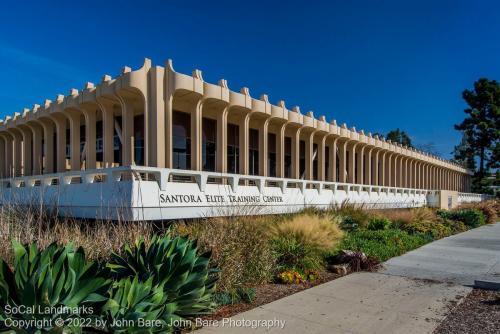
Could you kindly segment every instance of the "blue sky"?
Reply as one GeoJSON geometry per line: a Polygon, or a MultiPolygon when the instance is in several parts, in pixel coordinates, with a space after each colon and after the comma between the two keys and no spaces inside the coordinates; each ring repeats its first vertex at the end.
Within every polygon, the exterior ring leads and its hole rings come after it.
{"type": "Polygon", "coordinates": [[[267,93],[273,103],[283,99],[288,107],[299,105],[303,113],[312,110],[318,117],[322,115],[365,131],[384,133],[398,127],[408,132],[416,144],[434,143],[438,151],[447,159],[461,135],[452,128],[464,118],[461,92],[481,76],[500,80],[500,21],[498,17],[500,3],[492,1],[261,1],[143,1],[134,2],[116,1],[53,2],[46,3],[18,1],[3,5],[0,14],[0,118],[62,93],[67,94],[70,88],[82,88],[86,81],[99,82],[103,74],[117,75],[123,65],[139,68],[144,57],[151,58],[155,64],[163,64],[167,58],[172,58],[177,71],[189,73],[195,68],[202,69],[206,81],[216,82],[220,78],[228,79],[230,89],[237,90],[243,86],[249,87],[252,97],[267,93]]]}

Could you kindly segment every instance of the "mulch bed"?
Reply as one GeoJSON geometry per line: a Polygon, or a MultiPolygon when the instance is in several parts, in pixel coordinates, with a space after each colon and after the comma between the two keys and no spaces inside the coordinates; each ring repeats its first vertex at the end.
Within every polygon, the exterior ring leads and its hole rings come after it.
{"type": "Polygon", "coordinates": [[[297,284],[282,284],[272,283],[266,284],[256,287],[256,296],[254,301],[249,304],[244,303],[240,304],[228,305],[222,306],[216,310],[214,314],[202,318],[212,320],[220,320],[223,318],[227,318],[237,314],[271,302],[323,283],[333,280],[342,276],[331,272],[324,271],[316,281],[297,284]]]}
{"type": "Polygon", "coordinates": [[[483,290],[479,289],[474,289],[465,299],[462,303],[457,306],[435,330],[433,334],[445,334],[454,333],[452,334],[466,333],[483,334],[500,333],[500,292],[496,291],[483,290]]]}

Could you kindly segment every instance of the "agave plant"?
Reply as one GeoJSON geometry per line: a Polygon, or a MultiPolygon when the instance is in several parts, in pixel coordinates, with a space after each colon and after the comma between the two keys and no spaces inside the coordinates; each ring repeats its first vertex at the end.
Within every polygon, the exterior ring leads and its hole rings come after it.
{"type": "Polygon", "coordinates": [[[209,268],[210,253],[199,255],[195,242],[183,237],[176,237],[172,239],[168,234],[162,237],[154,236],[148,248],[143,239],[137,240],[132,248],[126,246],[123,250],[123,255],[113,254],[109,266],[113,276],[118,279],[129,277],[136,277],[141,282],[151,281],[152,286],[161,286],[165,295],[167,304],[176,304],[175,315],[184,318],[210,313],[215,306],[212,300],[212,295],[215,289],[215,284],[217,279],[216,270],[209,268]]]}
{"type": "Polygon", "coordinates": [[[107,300],[106,295],[110,285],[110,281],[104,277],[100,267],[96,262],[87,261],[82,248],[75,249],[71,244],[61,247],[54,243],[40,251],[35,243],[24,246],[13,240],[13,245],[15,260],[14,271],[0,258],[0,318],[1,324],[5,325],[3,320],[9,318],[14,319],[37,320],[45,326],[40,330],[33,321],[31,326],[17,328],[16,332],[36,333],[40,332],[67,333],[80,333],[82,329],[77,326],[73,327],[68,320],[73,317],[94,318],[99,317],[100,309],[107,300]],[[65,325],[61,326],[55,319],[65,319],[65,325]],[[24,312],[9,312],[16,307],[24,312]]]}
{"type": "Polygon", "coordinates": [[[174,324],[182,318],[175,315],[177,308],[177,303],[169,302],[162,285],[153,285],[153,277],[144,282],[139,281],[137,276],[134,278],[124,278],[114,283],[108,300],[103,309],[106,315],[107,331],[115,333],[158,333],[171,332],[174,328],[174,324]]]}

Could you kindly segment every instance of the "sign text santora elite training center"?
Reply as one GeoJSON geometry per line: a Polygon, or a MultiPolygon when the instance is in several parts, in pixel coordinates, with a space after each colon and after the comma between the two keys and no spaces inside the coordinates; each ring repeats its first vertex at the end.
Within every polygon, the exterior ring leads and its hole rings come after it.
{"type": "Polygon", "coordinates": [[[173,195],[169,194],[160,194],[160,203],[164,204],[191,203],[202,203],[204,198],[206,203],[243,203],[247,204],[252,203],[279,203],[283,202],[283,196],[268,195],[270,196],[264,195],[210,195],[176,194],[173,195]]]}

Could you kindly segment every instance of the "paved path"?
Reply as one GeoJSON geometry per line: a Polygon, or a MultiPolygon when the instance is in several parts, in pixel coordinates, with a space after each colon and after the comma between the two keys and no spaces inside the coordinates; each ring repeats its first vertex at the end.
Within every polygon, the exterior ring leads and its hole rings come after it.
{"type": "Polygon", "coordinates": [[[448,312],[449,308],[468,294],[471,288],[463,285],[472,284],[475,278],[496,277],[500,271],[500,223],[492,226],[486,226],[434,242],[402,256],[392,259],[385,263],[386,269],[378,273],[355,273],[284,298],[243,313],[231,318],[229,323],[218,322],[219,327],[206,327],[199,332],[203,333],[351,333],[355,334],[368,333],[431,333],[448,312]],[[251,320],[285,320],[285,328],[274,327],[253,329],[249,327],[234,327],[237,321],[247,319],[247,325],[252,325],[251,320]]]}
{"type": "Polygon", "coordinates": [[[475,279],[487,279],[500,280],[500,223],[493,225],[488,225],[430,243],[405,255],[391,259],[384,264],[386,269],[383,273],[413,278],[422,278],[473,286],[475,279]]]}

